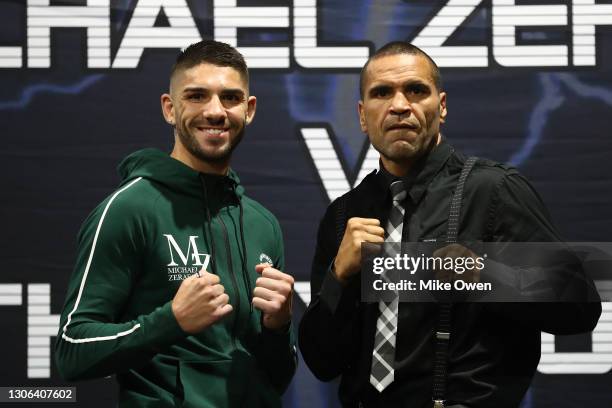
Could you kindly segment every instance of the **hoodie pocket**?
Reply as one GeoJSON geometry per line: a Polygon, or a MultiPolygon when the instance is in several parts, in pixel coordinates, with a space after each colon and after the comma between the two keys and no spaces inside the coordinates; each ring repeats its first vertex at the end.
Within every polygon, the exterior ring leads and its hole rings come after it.
{"type": "Polygon", "coordinates": [[[181,406],[185,408],[235,408],[242,407],[248,378],[248,372],[247,365],[240,359],[233,359],[229,360],[201,361],[180,361],[178,377],[183,390],[183,401],[181,406]]]}

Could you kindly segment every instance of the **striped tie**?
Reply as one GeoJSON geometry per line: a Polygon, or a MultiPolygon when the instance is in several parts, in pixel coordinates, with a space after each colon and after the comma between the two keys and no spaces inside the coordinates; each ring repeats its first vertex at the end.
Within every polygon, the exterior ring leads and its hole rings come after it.
{"type": "MultiPolygon", "coordinates": [[[[370,383],[381,393],[394,379],[395,346],[396,342],[398,307],[398,296],[391,302],[378,301],[379,310],[380,314],[377,321],[370,379],[370,383]]],[[[402,203],[406,197],[406,190],[402,181],[396,181],[391,184],[390,188],[393,198],[393,204],[389,216],[387,228],[387,237],[385,241],[387,256],[394,257],[399,251],[401,244],[404,214],[405,210],[402,203]]],[[[380,276],[386,281],[385,272],[380,276]]]]}

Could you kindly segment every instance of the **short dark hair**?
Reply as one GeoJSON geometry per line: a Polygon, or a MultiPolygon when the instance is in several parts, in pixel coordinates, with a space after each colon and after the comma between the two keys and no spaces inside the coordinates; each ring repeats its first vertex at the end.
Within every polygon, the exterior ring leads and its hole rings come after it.
{"type": "Polygon", "coordinates": [[[177,72],[188,69],[203,63],[207,63],[221,67],[230,67],[238,71],[242,78],[248,86],[249,82],[249,76],[247,66],[243,56],[233,47],[225,43],[212,40],[202,40],[202,41],[189,45],[186,49],[182,50],[177,57],[176,61],[172,68],[170,78],[172,80],[177,72]]]}
{"type": "Polygon", "coordinates": [[[416,55],[424,57],[430,64],[430,71],[432,79],[438,91],[442,90],[442,78],[438,66],[428,54],[416,46],[404,41],[393,41],[381,47],[371,55],[362,69],[360,75],[360,96],[363,100],[366,73],[369,65],[373,60],[383,57],[401,54],[416,55]]]}

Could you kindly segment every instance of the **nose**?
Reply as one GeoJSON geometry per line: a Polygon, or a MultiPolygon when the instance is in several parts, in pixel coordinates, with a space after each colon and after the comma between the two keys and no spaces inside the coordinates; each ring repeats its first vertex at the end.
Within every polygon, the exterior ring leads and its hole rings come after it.
{"type": "Polygon", "coordinates": [[[406,97],[403,92],[397,91],[394,95],[391,101],[390,108],[390,112],[396,114],[403,114],[410,111],[411,109],[410,101],[406,97]]]}
{"type": "Polygon", "coordinates": [[[218,124],[224,122],[227,115],[224,107],[218,95],[213,95],[205,106],[203,113],[202,111],[204,117],[212,124],[218,124]]]}

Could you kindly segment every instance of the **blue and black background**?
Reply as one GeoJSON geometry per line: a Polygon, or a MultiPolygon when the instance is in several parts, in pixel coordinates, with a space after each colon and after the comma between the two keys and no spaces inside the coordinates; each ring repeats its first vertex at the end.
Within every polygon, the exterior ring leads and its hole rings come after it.
{"type": "MultiPolygon", "coordinates": [[[[53,28],[51,42],[52,56],[50,69],[0,69],[0,283],[52,283],[52,313],[59,314],[76,252],[76,234],[87,213],[119,184],[116,166],[125,155],[145,146],[169,151],[173,145],[172,132],[161,116],[159,95],[167,90],[169,71],[178,49],[146,49],[137,69],[88,69],[86,62],[86,29],[53,28]]],[[[592,67],[532,68],[509,68],[498,65],[491,55],[487,68],[442,68],[444,87],[448,94],[448,120],[442,131],[449,141],[464,152],[513,164],[530,179],[543,198],[563,236],[570,241],[609,241],[612,230],[612,139],[609,128],[612,122],[612,26],[597,27],[597,65],[592,67]]],[[[270,209],[281,221],[286,243],[287,270],[299,281],[308,281],[317,225],[329,201],[299,130],[301,126],[324,125],[333,132],[338,155],[355,178],[367,140],[357,127],[358,69],[303,69],[293,62],[289,69],[256,69],[251,71],[251,93],[258,97],[257,115],[231,163],[244,183],[247,193],[270,209]]],[[[372,50],[391,40],[411,40],[446,1],[386,1],[318,0],[318,45],[369,43],[372,50]]],[[[611,373],[595,375],[538,375],[523,404],[524,408],[557,407],[612,406],[611,373]]],[[[26,307],[4,307],[0,309],[2,332],[0,339],[0,386],[58,386],[64,384],[52,366],[52,378],[44,380],[26,378],[26,307]]],[[[335,385],[317,382],[302,360],[285,400],[286,407],[338,407],[335,385]]],[[[0,0],[0,46],[22,45],[26,55],[26,0],[0,0]]],[[[452,45],[491,45],[491,3],[485,0],[445,44],[452,45]]],[[[104,407],[114,405],[116,387],[110,378],[77,384],[78,403],[69,406],[104,407]]],[[[523,27],[517,35],[521,44],[570,44],[572,27],[523,27]]],[[[239,45],[291,44],[291,29],[239,29],[239,45]]],[[[112,56],[116,53],[136,1],[111,1],[112,56]]],[[[211,38],[213,32],[212,1],[187,1],[203,38],[211,38]]],[[[575,336],[570,339],[557,339],[558,351],[589,351],[589,336],[575,336]]],[[[238,1],[238,5],[291,6],[291,1],[238,1]]],[[[571,1],[516,1],[520,4],[571,4],[571,1]]],[[[305,306],[298,300],[293,314],[297,325],[305,306]]],[[[75,1],[51,4],[86,4],[75,1]]],[[[159,15],[158,24],[165,24],[164,17],[159,15]]]]}

